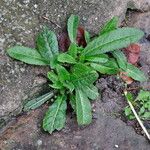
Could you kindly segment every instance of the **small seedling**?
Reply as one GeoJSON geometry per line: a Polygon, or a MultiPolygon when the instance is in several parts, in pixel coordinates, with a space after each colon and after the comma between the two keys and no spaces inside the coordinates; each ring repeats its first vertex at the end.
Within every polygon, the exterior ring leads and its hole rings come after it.
{"type": "Polygon", "coordinates": [[[147,130],[143,124],[141,119],[139,118],[141,117],[142,119],[144,116],[144,120],[146,117],[146,119],[150,119],[150,102],[149,104],[150,100],[150,92],[146,91],[140,91],[139,95],[137,97],[135,101],[133,97],[133,96],[129,91],[128,93],[125,89],[124,94],[129,105],[129,107],[125,109],[125,113],[127,116],[131,116],[130,120],[131,118],[132,120],[135,117],[142,129],[147,137],[147,138],[150,142],[150,135],[147,130]],[[139,100],[140,101],[140,105],[141,103],[143,106],[140,106],[138,114],[136,111],[134,105],[136,104],[138,107],[136,100],[139,100]],[[144,105],[143,104],[145,103],[147,105],[144,105]],[[146,111],[145,109],[146,107],[146,111]],[[138,116],[140,115],[140,117],[138,116]],[[134,117],[133,116],[134,114],[134,117]]]}
{"type": "MultiPolygon", "coordinates": [[[[131,96],[130,101],[135,108],[137,112],[137,113],[141,120],[149,120],[150,118],[150,93],[149,91],[145,91],[141,90],[136,98],[135,99],[131,93],[130,94],[131,96]]],[[[130,120],[135,119],[135,117],[130,107],[128,105],[125,109],[125,114],[130,120]]]]}
{"type": "Polygon", "coordinates": [[[79,16],[70,15],[67,26],[70,43],[68,51],[63,53],[61,51],[59,48],[57,39],[55,33],[46,28],[37,36],[36,43],[36,49],[26,47],[22,46],[15,46],[7,50],[9,56],[16,59],[24,62],[28,64],[48,66],[52,69],[46,74],[50,82],[51,91],[42,96],[27,102],[24,107],[24,111],[28,111],[36,108],[48,101],[55,95],[56,97],[52,105],[48,109],[44,117],[43,122],[43,129],[51,133],[55,130],[61,130],[64,126],[66,121],[66,117],[67,101],[69,102],[73,109],[76,114],[78,125],[86,125],[92,123],[92,110],[90,101],[96,99],[99,95],[97,87],[94,84],[101,74],[117,74],[120,72],[126,72],[127,76],[131,77],[138,81],[145,81],[146,79],[143,73],[136,67],[128,63],[124,54],[120,49],[128,46],[133,43],[137,42],[144,34],[140,29],[126,27],[118,28],[118,19],[115,17],[108,22],[101,30],[98,37],[91,39],[88,32],[86,30],[84,33],[86,43],[85,47],[77,45],[77,32],[79,21],[79,16]]]}

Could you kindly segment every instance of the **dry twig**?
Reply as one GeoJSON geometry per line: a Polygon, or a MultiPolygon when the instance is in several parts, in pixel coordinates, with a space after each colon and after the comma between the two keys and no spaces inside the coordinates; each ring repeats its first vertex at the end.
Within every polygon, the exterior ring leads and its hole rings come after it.
{"type": "Polygon", "coordinates": [[[61,28],[61,26],[54,22],[50,20],[48,20],[50,19],[45,16],[42,16],[42,18],[46,20],[51,22],[53,24],[59,28],[61,28]]]}

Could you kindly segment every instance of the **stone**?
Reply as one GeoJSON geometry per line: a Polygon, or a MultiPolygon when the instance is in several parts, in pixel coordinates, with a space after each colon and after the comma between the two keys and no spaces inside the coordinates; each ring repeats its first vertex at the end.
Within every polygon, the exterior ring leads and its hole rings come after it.
{"type": "Polygon", "coordinates": [[[85,150],[116,150],[116,148],[123,150],[127,149],[140,150],[145,150],[149,149],[149,143],[145,138],[140,135],[136,134],[132,127],[128,126],[119,119],[113,117],[102,115],[101,109],[97,104],[96,110],[98,114],[98,118],[93,120],[93,122],[90,126],[82,127],[77,126],[77,122],[75,121],[75,117],[71,117],[71,114],[68,114],[66,126],[66,131],[62,130],[59,132],[55,132],[51,135],[42,131],[38,125],[40,121],[41,123],[41,118],[45,112],[45,109],[48,107],[45,105],[41,108],[31,112],[27,115],[24,115],[17,118],[13,124],[9,127],[1,134],[0,143],[0,147],[4,150],[19,149],[24,150],[28,149],[29,150],[36,150],[63,149],[61,150],[67,149],[76,150],[80,149],[85,150]]]}
{"type": "Polygon", "coordinates": [[[132,9],[136,9],[142,11],[140,12],[144,12],[148,11],[146,12],[150,11],[150,1],[148,0],[132,0],[134,1],[130,1],[128,4],[128,7],[132,9]]]}
{"type": "MultiPolygon", "coordinates": [[[[0,78],[1,80],[1,91],[2,95],[0,100],[1,104],[0,109],[0,117],[4,118],[9,116],[8,114],[16,115],[21,112],[22,108],[22,98],[28,95],[28,91],[32,90],[33,86],[32,87],[34,78],[38,75],[35,71],[39,69],[41,73],[46,73],[45,69],[41,67],[31,66],[27,66],[27,65],[17,61],[14,61],[6,56],[6,50],[7,48],[17,44],[22,44],[26,46],[34,47],[34,39],[36,34],[40,28],[43,24],[47,24],[50,28],[56,31],[61,31],[56,24],[60,24],[63,29],[66,25],[65,21],[71,13],[78,14],[81,18],[82,25],[88,30],[93,33],[98,32],[100,27],[109,19],[114,16],[119,16],[121,20],[124,18],[127,7],[128,0],[122,1],[121,0],[111,1],[107,0],[103,1],[94,0],[90,1],[84,1],[84,4],[80,1],[51,1],[49,2],[45,1],[41,3],[40,1],[13,1],[6,1],[2,0],[0,3],[0,9],[2,13],[1,21],[2,25],[1,32],[0,30],[2,36],[0,40],[0,48],[1,64],[2,64],[0,69],[2,73],[0,78]],[[44,16],[48,17],[49,21],[42,18],[44,16]],[[34,7],[37,11],[31,11],[34,7]],[[10,5],[11,3],[11,7],[7,7],[10,5]]],[[[135,5],[138,2],[134,2],[135,5]]]]}
{"type": "MultiPolygon", "coordinates": [[[[6,53],[7,48],[17,44],[21,45],[20,44],[31,47],[35,47],[34,43],[36,34],[41,28],[45,24],[58,33],[63,30],[59,28],[60,25],[63,29],[66,25],[66,20],[72,12],[73,13],[79,15],[81,19],[81,23],[86,29],[92,33],[98,32],[101,26],[108,20],[114,16],[120,16],[120,21],[124,19],[125,13],[127,9],[127,4],[129,4],[129,0],[118,0],[114,1],[106,0],[98,1],[100,0],[85,1],[83,2],[78,0],[64,1],[54,1],[56,0],[49,1],[45,1],[41,2],[37,0],[26,0],[22,1],[18,0],[1,0],[0,4],[0,8],[1,14],[0,20],[2,27],[0,30],[1,35],[0,44],[0,65],[1,63],[0,70],[1,70],[0,81],[1,94],[0,101],[1,104],[0,109],[0,118],[9,118],[9,115],[16,115],[20,113],[22,109],[22,98],[29,95],[28,91],[34,90],[33,83],[34,79],[38,74],[42,73],[46,73],[46,69],[43,67],[30,66],[20,62],[15,61],[7,56],[6,53]],[[49,20],[45,20],[42,16],[47,16],[49,20]],[[36,70],[40,70],[37,74],[36,70]]],[[[134,0],[132,4],[136,6],[137,4],[139,9],[143,2],[134,0]]]]}

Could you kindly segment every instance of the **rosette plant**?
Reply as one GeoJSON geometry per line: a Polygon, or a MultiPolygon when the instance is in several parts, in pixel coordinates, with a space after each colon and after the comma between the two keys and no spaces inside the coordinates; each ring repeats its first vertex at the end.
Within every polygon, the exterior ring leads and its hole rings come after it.
{"type": "Polygon", "coordinates": [[[126,75],[138,81],[145,81],[146,79],[143,73],[136,67],[128,63],[124,54],[120,49],[127,47],[131,44],[136,42],[141,39],[144,34],[140,29],[126,27],[118,28],[118,19],[116,16],[107,22],[101,30],[98,36],[90,39],[90,34],[86,31],[82,29],[83,34],[86,45],[82,46],[77,40],[77,36],[79,21],[79,17],[72,14],[68,20],[67,27],[68,35],[70,42],[68,50],[66,52],[62,52],[58,45],[58,41],[56,35],[46,27],[38,35],[36,39],[36,48],[30,48],[22,46],[16,46],[12,47],[7,50],[8,55],[13,58],[21,61],[28,64],[35,65],[49,66],[51,70],[47,73],[47,77],[50,83],[48,86],[50,86],[51,91],[39,97],[29,101],[24,105],[24,111],[27,111],[38,108],[39,106],[43,104],[47,101],[50,101],[52,97],[56,97],[52,105],[51,103],[44,117],[42,125],[43,129],[51,133],[55,130],[60,130],[64,127],[66,120],[66,115],[67,103],[69,103],[76,114],[77,122],[80,125],[86,125],[92,123],[92,115],[91,100],[96,100],[99,94],[97,87],[95,85],[96,80],[102,75],[105,74],[109,75],[113,74],[117,74],[120,72],[126,72],[126,75]]]}

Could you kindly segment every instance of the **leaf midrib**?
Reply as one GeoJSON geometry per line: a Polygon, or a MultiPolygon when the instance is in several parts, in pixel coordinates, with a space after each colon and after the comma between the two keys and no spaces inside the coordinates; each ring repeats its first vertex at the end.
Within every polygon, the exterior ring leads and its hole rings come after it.
{"type": "Polygon", "coordinates": [[[92,64],[98,67],[105,67],[106,69],[113,70],[111,69],[116,70],[119,68],[117,68],[113,67],[115,68],[110,68],[110,67],[99,64],[94,63],[92,64]]]}
{"type": "Polygon", "coordinates": [[[96,93],[92,88],[91,86],[91,88],[88,86],[86,86],[87,90],[88,88],[90,92],[91,91],[92,94],[93,92],[96,96],[95,92],[96,93]]]}
{"type": "Polygon", "coordinates": [[[46,42],[46,46],[48,49],[48,53],[51,55],[48,56],[53,55],[54,55],[50,45],[51,45],[52,41],[49,42],[48,39],[48,37],[46,37],[50,35],[47,35],[45,38],[46,42]],[[51,53],[52,54],[50,54],[50,53],[51,53]]]}
{"type": "Polygon", "coordinates": [[[127,69],[127,73],[131,74],[129,73],[131,73],[135,75],[136,78],[138,76],[139,79],[142,79],[140,75],[135,73],[135,72],[130,69],[127,69]]]}
{"type": "MultiPolygon", "coordinates": [[[[31,108],[43,101],[46,101],[44,100],[48,98],[48,97],[52,98],[50,97],[54,95],[54,93],[47,93],[47,96],[46,96],[42,99],[36,102],[32,105],[31,105],[29,109],[33,109],[31,108]]],[[[44,95],[43,94],[43,96],[44,96],[44,95]]]]}
{"type": "MultiPolygon", "coordinates": [[[[92,53],[94,51],[98,49],[101,50],[103,46],[104,47],[106,45],[110,44],[114,42],[119,42],[117,41],[123,40],[127,38],[136,37],[138,35],[131,35],[129,36],[128,36],[115,40],[112,41],[104,44],[100,46],[98,46],[94,49],[91,50],[86,50],[87,49],[88,49],[88,45],[87,48],[86,47],[85,50],[85,54],[92,53]],[[86,52],[87,52],[88,53],[86,53],[86,52]]],[[[92,44],[93,46],[94,41],[92,44]]],[[[106,32],[106,34],[107,34],[107,33],[106,32]]],[[[91,47],[91,46],[90,45],[90,47],[91,47]]]]}
{"type": "Polygon", "coordinates": [[[81,104],[82,108],[81,106],[82,112],[81,116],[82,114],[82,124],[84,122],[84,118],[83,113],[84,112],[83,105],[84,105],[81,99],[83,98],[81,96],[79,90],[78,88],[78,92],[81,104]]]}
{"type": "MultiPolygon", "coordinates": [[[[80,81],[90,78],[88,77],[93,75],[95,78],[95,74],[93,73],[88,73],[90,74],[86,74],[80,77],[76,76],[76,77],[77,78],[72,80],[73,83],[80,82],[80,81]]],[[[74,73],[74,75],[75,75],[75,74],[74,73]]]]}
{"type": "MultiPolygon", "coordinates": [[[[56,110],[54,117],[51,118],[53,118],[52,123],[50,127],[50,132],[53,130],[54,126],[54,125],[56,118],[57,115],[61,104],[62,104],[63,98],[61,98],[61,100],[60,105],[58,101],[58,105],[59,104],[56,110]]],[[[50,123],[48,123],[47,122],[45,126],[48,126],[46,125],[50,123]]]]}
{"type": "MultiPolygon", "coordinates": [[[[42,57],[38,52],[39,57],[35,57],[35,55],[31,55],[34,57],[30,57],[32,56],[28,54],[27,55],[13,51],[13,54],[23,55],[21,56],[29,58],[31,59],[36,58],[34,59],[40,60],[44,63],[47,63],[47,61],[43,58],[42,57]],[[41,57],[41,58],[40,59],[40,57],[41,57]]],[[[17,58],[16,57],[16,59],[17,59],[17,58]]]]}

